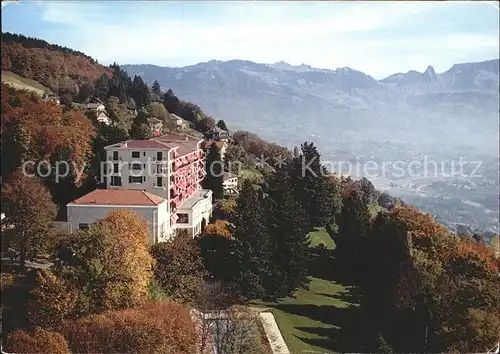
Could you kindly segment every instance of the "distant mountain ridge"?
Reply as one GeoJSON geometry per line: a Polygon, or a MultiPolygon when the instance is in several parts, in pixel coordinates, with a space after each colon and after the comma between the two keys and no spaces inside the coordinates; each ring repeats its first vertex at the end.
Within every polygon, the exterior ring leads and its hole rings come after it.
{"type": "MultiPolygon", "coordinates": [[[[256,132],[281,143],[296,142],[309,135],[356,134],[366,140],[400,139],[407,140],[426,135],[438,144],[441,134],[449,130],[449,123],[466,132],[473,128],[476,136],[470,136],[470,142],[485,143],[484,135],[497,130],[498,116],[499,59],[481,62],[456,64],[443,73],[437,73],[430,65],[423,73],[416,71],[393,74],[380,81],[360,71],[347,67],[332,70],[315,68],[305,64],[294,66],[284,62],[261,64],[245,60],[220,61],[216,60],[178,68],[142,64],[121,66],[131,75],[139,75],[150,84],[157,79],[163,88],[171,88],[178,97],[195,102],[209,114],[224,119],[235,126],[256,132]],[[402,131],[405,135],[393,136],[396,131],[402,131]]],[[[459,143],[464,139],[453,137],[459,143]]]]}

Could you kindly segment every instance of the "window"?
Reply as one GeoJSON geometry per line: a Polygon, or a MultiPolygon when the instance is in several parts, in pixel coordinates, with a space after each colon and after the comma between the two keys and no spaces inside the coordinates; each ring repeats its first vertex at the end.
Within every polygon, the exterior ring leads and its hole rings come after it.
{"type": "Polygon", "coordinates": [[[85,223],[79,223],[79,229],[81,230],[85,230],[89,229],[89,224],[85,223]]]}
{"type": "Polygon", "coordinates": [[[142,169],[143,167],[141,163],[135,162],[134,162],[130,164],[132,169],[132,170],[137,171],[143,170],[142,169]]]}
{"type": "Polygon", "coordinates": [[[129,176],[129,183],[132,183],[139,184],[143,182],[143,176],[129,176]]]}
{"type": "Polygon", "coordinates": [[[158,161],[162,161],[163,159],[163,155],[161,151],[159,152],[157,152],[157,159],[158,161]]]}
{"type": "Polygon", "coordinates": [[[158,164],[156,165],[157,167],[157,173],[164,173],[164,166],[162,164],[158,164]]]}
{"type": "Polygon", "coordinates": [[[144,150],[143,155],[144,156],[146,156],[146,152],[144,150]]]}
{"type": "Polygon", "coordinates": [[[157,186],[159,187],[163,187],[163,178],[161,177],[157,177],[157,186]]]}
{"type": "Polygon", "coordinates": [[[131,156],[133,158],[140,158],[140,152],[138,151],[132,151],[131,156]]]}
{"type": "Polygon", "coordinates": [[[177,214],[178,218],[177,223],[185,224],[189,223],[189,219],[188,214],[177,214]]]}
{"type": "Polygon", "coordinates": [[[113,173],[119,173],[119,165],[118,163],[114,163],[113,166],[113,173]]]}
{"type": "Polygon", "coordinates": [[[110,183],[111,186],[122,186],[122,181],[120,176],[111,176],[110,183]]]}
{"type": "Polygon", "coordinates": [[[118,160],[118,151],[113,151],[113,160],[118,160]]]}

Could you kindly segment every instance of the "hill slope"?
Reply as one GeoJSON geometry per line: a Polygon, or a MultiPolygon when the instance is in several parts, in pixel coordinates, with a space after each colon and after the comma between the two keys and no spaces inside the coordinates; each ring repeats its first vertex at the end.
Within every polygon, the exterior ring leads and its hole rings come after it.
{"type": "Polygon", "coordinates": [[[46,94],[50,95],[53,94],[52,90],[42,85],[36,81],[23,77],[8,71],[2,71],[1,82],[13,87],[18,90],[26,90],[34,92],[40,96],[46,94]]]}
{"type": "Polygon", "coordinates": [[[50,44],[45,41],[37,39],[9,33],[2,33],[1,51],[2,61],[2,71],[9,71],[26,78],[34,80],[56,92],[63,89],[75,95],[79,89],[75,86],[80,86],[83,82],[92,81],[98,78],[103,74],[110,75],[110,71],[107,67],[100,65],[92,58],[82,53],[61,46],[50,44]]]}

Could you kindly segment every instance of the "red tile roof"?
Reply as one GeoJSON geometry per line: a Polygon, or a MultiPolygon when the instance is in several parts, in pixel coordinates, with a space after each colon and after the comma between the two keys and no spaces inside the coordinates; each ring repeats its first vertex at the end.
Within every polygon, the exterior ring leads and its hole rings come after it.
{"type": "Polygon", "coordinates": [[[82,205],[94,204],[97,205],[115,205],[138,206],[156,206],[162,203],[165,199],[142,190],[120,189],[97,189],[72,202],[73,204],[82,205]]]}
{"type": "Polygon", "coordinates": [[[171,147],[164,143],[159,141],[153,140],[129,140],[122,143],[122,147],[131,148],[139,148],[137,149],[143,148],[164,149],[170,149],[171,147]]]}

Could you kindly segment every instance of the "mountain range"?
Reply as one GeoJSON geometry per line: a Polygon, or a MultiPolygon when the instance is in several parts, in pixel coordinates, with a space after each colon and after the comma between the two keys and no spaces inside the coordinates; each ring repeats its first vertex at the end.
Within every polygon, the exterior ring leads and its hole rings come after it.
{"type": "Polygon", "coordinates": [[[443,73],[436,73],[431,65],[423,73],[413,70],[406,73],[397,73],[378,81],[366,73],[347,67],[332,70],[315,68],[305,64],[294,66],[282,61],[274,64],[261,64],[245,60],[218,61],[214,60],[184,67],[163,67],[145,64],[121,66],[131,75],[139,75],[150,84],[156,79],[164,89],[172,89],[179,98],[197,103],[205,112],[236,127],[256,132],[267,138],[287,145],[296,144],[312,136],[321,145],[331,145],[330,138],[334,137],[340,143],[348,138],[349,142],[388,141],[398,143],[417,141],[423,143],[428,141],[429,147],[443,143],[443,133],[450,141],[449,146],[464,144],[489,150],[497,145],[489,141],[490,134],[497,132],[499,105],[499,59],[481,62],[456,64],[443,73]]]}

